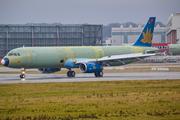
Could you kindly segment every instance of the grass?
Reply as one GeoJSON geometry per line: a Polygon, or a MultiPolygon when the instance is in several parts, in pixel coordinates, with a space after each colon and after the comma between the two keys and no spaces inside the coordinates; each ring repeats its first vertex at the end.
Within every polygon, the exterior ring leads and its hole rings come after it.
{"type": "Polygon", "coordinates": [[[4,67],[1,63],[0,66],[0,67],[4,67]]]}
{"type": "Polygon", "coordinates": [[[0,119],[26,119],[30,120],[35,119],[58,119],[62,120],[81,119],[110,119],[114,120],[119,119],[144,119],[152,119],[157,120],[161,119],[165,120],[172,119],[180,119],[180,80],[138,80],[136,81],[112,81],[90,82],[79,82],[57,83],[34,83],[12,84],[0,84],[0,119]]]}

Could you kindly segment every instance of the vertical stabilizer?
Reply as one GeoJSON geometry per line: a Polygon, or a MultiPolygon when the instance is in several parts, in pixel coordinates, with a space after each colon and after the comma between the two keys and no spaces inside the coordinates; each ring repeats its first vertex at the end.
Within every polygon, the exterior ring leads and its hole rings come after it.
{"type": "Polygon", "coordinates": [[[153,36],[155,21],[156,17],[150,17],[144,28],[136,42],[136,43],[133,44],[133,46],[140,46],[147,47],[151,47],[153,36]]]}

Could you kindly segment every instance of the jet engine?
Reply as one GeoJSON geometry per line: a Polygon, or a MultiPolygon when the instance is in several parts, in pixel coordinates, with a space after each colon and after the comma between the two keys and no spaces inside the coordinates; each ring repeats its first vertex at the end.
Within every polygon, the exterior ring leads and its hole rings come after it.
{"type": "Polygon", "coordinates": [[[72,59],[68,59],[65,63],[64,66],[67,68],[79,68],[79,65],[78,65],[74,63],[78,60],[87,60],[84,58],[79,58],[75,59],[76,58],[72,59]]]}
{"type": "Polygon", "coordinates": [[[61,70],[61,68],[38,68],[38,71],[41,73],[53,73],[57,72],[61,70]]]}
{"type": "Polygon", "coordinates": [[[101,71],[103,68],[100,64],[96,63],[81,63],[79,66],[81,72],[86,73],[93,73],[101,71]]]}

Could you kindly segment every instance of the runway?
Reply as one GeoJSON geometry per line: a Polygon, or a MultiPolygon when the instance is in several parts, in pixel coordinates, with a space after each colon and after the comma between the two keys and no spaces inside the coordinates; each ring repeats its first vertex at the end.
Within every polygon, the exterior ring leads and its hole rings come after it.
{"type": "MultiPolygon", "coordinates": [[[[150,67],[156,68],[154,67],[159,68],[165,68],[169,67],[167,68],[175,67],[179,67],[180,69],[180,63],[162,63],[160,67],[159,65],[161,64],[152,63],[154,64],[145,63],[147,64],[130,64],[121,66],[111,67],[104,67],[104,69],[115,69],[113,68],[117,69],[121,69],[132,68],[152,68],[150,67]]],[[[20,72],[20,68],[12,68],[4,67],[0,67],[0,72],[20,72]]],[[[38,71],[38,69],[27,69],[27,71],[38,71]]],[[[65,68],[61,68],[61,70],[68,70],[65,68]]]]}
{"type": "Polygon", "coordinates": [[[84,73],[86,74],[75,74],[77,75],[73,78],[68,78],[66,74],[26,74],[26,79],[25,81],[21,81],[19,77],[19,74],[0,74],[0,84],[9,83],[37,83],[54,82],[77,82],[94,81],[110,81],[133,80],[152,80],[169,79],[180,79],[180,73],[178,72],[144,72],[142,73],[104,73],[104,76],[101,78],[97,78],[92,74],[84,73]]]}

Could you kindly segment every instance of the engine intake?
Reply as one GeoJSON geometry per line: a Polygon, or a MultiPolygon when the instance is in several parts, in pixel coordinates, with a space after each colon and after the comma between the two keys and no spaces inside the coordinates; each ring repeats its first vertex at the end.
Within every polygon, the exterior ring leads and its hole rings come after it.
{"type": "Polygon", "coordinates": [[[81,72],[86,73],[93,73],[101,71],[103,68],[101,67],[102,66],[97,63],[81,63],[79,66],[81,72]]]}
{"type": "Polygon", "coordinates": [[[61,70],[61,68],[40,68],[37,70],[41,73],[53,73],[57,72],[61,70]]]}

